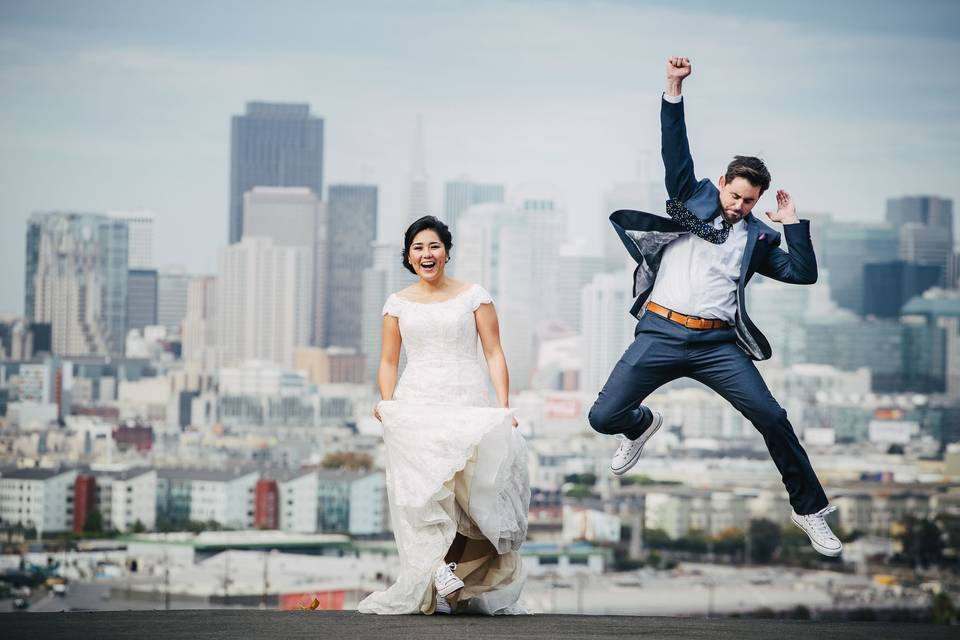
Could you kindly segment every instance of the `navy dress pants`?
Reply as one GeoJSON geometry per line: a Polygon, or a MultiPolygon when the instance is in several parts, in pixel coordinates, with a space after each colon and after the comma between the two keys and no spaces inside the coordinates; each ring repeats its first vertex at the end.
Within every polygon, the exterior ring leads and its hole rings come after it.
{"type": "Polygon", "coordinates": [[[652,423],[652,413],[642,402],[647,396],[663,384],[681,377],[693,378],[716,391],[748,419],[763,436],[768,450],[781,475],[794,511],[802,515],[816,512],[828,505],[827,498],[803,448],[795,434],[785,411],[773,397],[751,359],[737,346],[734,328],[706,330],[689,329],[656,314],[645,312],[639,321],[635,339],[617,363],[589,413],[589,422],[593,429],[604,434],[622,434],[634,440],[652,423]]]}

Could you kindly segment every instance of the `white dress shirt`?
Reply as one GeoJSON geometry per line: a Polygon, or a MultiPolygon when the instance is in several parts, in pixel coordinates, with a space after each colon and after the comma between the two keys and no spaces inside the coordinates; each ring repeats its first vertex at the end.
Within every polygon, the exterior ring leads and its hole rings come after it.
{"type": "MultiPolygon", "coordinates": [[[[653,289],[649,299],[662,306],[680,313],[710,319],[719,319],[734,324],[737,311],[737,288],[747,236],[746,223],[742,219],[731,227],[726,241],[721,244],[713,244],[691,233],[685,234],[665,247],[653,289]]],[[[722,217],[718,215],[713,220],[714,227],[720,228],[722,217]]]]}
{"type": "MultiPolygon", "coordinates": [[[[684,235],[665,247],[655,283],[649,299],[666,308],[685,314],[710,319],[719,319],[734,324],[737,311],[737,289],[743,255],[747,238],[746,225],[741,219],[731,227],[726,241],[719,245],[708,242],[691,233],[684,235]]],[[[670,96],[664,93],[662,99],[675,104],[682,101],[682,96],[670,96]]],[[[721,228],[722,218],[719,214],[712,221],[715,228],[721,228]]]]}

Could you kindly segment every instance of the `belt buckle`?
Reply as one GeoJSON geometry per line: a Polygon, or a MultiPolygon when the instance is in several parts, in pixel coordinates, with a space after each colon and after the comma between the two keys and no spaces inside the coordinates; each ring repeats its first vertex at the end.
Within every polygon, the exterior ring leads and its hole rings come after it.
{"type": "Polygon", "coordinates": [[[686,316],[683,325],[686,328],[691,328],[695,329],[700,327],[696,325],[691,326],[689,321],[696,321],[700,319],[690,316],[686,316]]]}

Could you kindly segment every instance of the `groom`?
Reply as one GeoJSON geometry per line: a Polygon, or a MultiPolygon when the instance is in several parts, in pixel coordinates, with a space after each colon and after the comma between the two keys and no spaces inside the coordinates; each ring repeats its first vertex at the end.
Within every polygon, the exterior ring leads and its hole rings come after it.
{"type": "Polygon", "coordinates": [[[777,211],[766,214],[771,221],[782,224],[790,253],[779,248],[782,235],[750,214],[772,177],[759,157],[735,156],[715,186],[709,179],[697,181],[687,140],[681,86],[693,70],[687,58],[673,57],[667,63],[667,87],[661,105],[662,148],[670,219],[643,212],[620,210],[610,215],[614,228],[638,265],[633,277],[635,302],[630,313],[639,318],[634,340],[615,367],[590,412],[589,423],[597,432],[624,436],[611,462],[612,472],[621,476],[636,464],[644,444],[662,426],[663,416],[640,403],[659,386],[683,376],[698,380],[724,397],[758,428],[788,492],[793,511],[792,521],[807,534],[813,547],[823,555],[839,557],[843,547],[824,519],[833,510],[784,410],[773,397],[752,361],[770,358],[770,345],[746,314],[745,287],[755,272],[785,283],[812,284],[818,279],[816,261],[810,238],[809,221],[798,219],[791,196],[785,190],[776,191],[777,211]]]}

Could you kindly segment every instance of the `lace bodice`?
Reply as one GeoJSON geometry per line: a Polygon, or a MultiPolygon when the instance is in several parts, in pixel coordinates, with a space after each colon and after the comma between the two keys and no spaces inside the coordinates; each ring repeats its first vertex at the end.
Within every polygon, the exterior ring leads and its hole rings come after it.
{"type": "Polygon", "coordinates": [[[478,337],[474,312],[481,304],[493,302],[490,294],[480,285],[474,284],[452,298],[438,303],[420,303],[407,300],[396,294],[391,294],[384,305],[383,313],[398,317],[403,348],[408,362],[394,393],[394,399],[474,406],[489,406],[485,371],[478,356],[478,337]]]}

